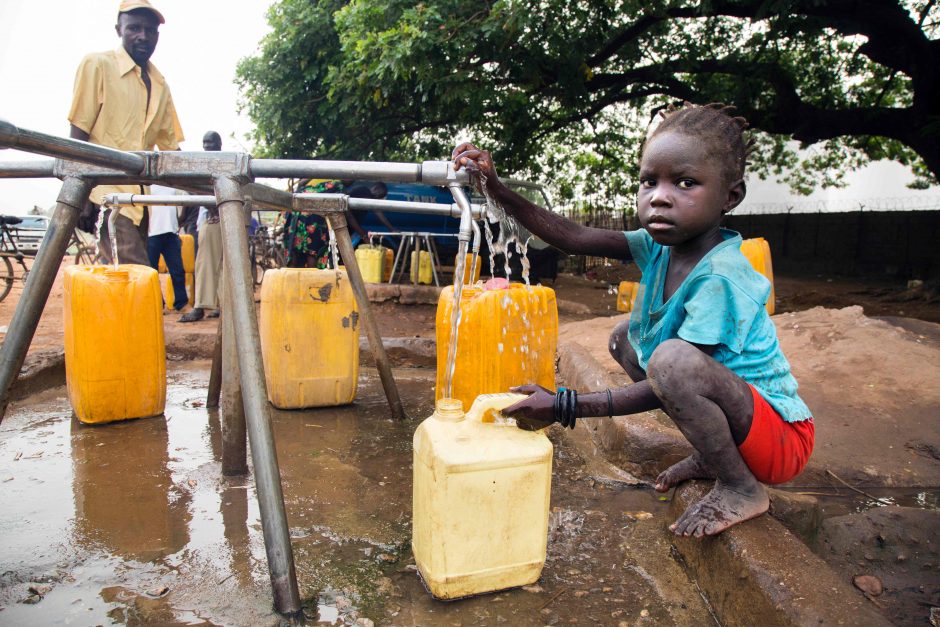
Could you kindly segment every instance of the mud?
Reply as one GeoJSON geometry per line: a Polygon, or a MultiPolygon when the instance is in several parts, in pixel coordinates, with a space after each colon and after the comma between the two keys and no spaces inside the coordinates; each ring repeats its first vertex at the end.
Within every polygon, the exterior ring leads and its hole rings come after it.
{"type": "MultiPolygon", "coordinates": [[[[55,388],[13,405],[0,427],[0,479],[5,495],[0,517],[0,623],[33,624],[55,621],[78,624],[280,624],[273,612],[257,503],[252,478],[225,479],[221,477],[219,415],[204,408],[208,362],[171,363],[166,416],[92,427],[74,421],[63,388],[55,388]]],[[[309,624],[494,624],[531,625],[588,623],[706,625],[715,622],[697,589],[671,555],[668,503],[651,491],[593,478],[581,456],[563,439],[556,439],[549,556],[538,585],[447,603],[432,600],[418,579],[410,551],[411,439],[415,426],[433,410],[433,370],[409,369],[395,372],[410,420],[391,422],[376,372],[364,370],[354,406],[298,412],[272,412],[299,583],[309,624]]]]}

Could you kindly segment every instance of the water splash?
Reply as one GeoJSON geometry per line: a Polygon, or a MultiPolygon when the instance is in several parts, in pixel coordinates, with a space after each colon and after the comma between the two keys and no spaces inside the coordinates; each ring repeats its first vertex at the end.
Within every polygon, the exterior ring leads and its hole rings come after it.
{"type": "Polygon", "coordinates": [[[326,217],[326,221],[328,229],[329,239],[329,245],[330,257],[332,261],[332,266],[335,270],[339,268],[339,254],[334,231],[328,216],[326,217]]]}
{"type": "Polygon", "coordinates": [[[116,221],[120,213],[120,208],[116,206],[111,209],[108,222],[109,232],[109,236],[111,247],[112,265],[114,270],[117,270],[119,266],[118,245],[118,239],[116,225],[116,221]]]}
{"type": "Polygon", "coordinates": [[[101,250],[100,248],[101,244],[101,228],[103,224],[106,211],[103,210],[98,212],[96,223],[93,234],[95,239],[95,250],[94,261],[96,261],[100,258],[101,250]]]}
{"type": "Polygon", "coordinates": [[[458,251],[455,265],[453,291],[453,309],[451,317],[451,325],[450,342],[448,348],[447,360],[445,364],[445,372],[443,398],[453,398],[453,377],[455,369],[459,327],[461,318],[461,303],[463,288],[463,281],[465,272],[468,242],[463,240],[458,240],[458,251]]]}

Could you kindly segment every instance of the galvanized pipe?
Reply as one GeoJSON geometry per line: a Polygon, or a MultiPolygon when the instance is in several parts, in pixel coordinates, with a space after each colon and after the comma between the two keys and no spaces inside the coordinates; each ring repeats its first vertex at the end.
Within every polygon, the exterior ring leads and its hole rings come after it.
{"type": "MultiPolygon", "coordinates": [[[[354,210],[373,210],[393,212],[405,212],[426,215],[446,215],[458,218],[462,216],[463,210],[458,204],[429,203],[410,201],[394,201],[378,199],[349,198],[343,195],[330,195],[345,198],[348,208],[354,210]]],[[[110,205],[125,206],[215,206],[216,200],[214,196],[200,195],[153,195],[122,193],[105,195],[105,203],[110,205]]],[[[291,207],[280,209],[284,211],[316,212],[325,215],[340,212],[340,209],[291,207]]],[[[484,210],[481,205],[471,204],[471,211],[474,219],[481,219],[484,210]]],[[[314,199],[319,195],[303,193],[293,195],[299,198],[314,199]]],[[[253,198],[257,205],[257,199],[253,198]]]]}
{"type": "Polygon", "coordinates": [[[252,159],[249,166],[252,178],[298,178],[378,180],[400,182],[417,182],[421,176],[421,165],[412,163],[370,162],[315,160],[252,159]]]}
{"type": "Polygon", "coordinates": [[[13,178],[54,178],[54,160],[31,160],[29,161],[4,161],[0,162],[0,179],[13,178]]]}
{"type": "MultiPolygon", "coordinates": [[[[223,275],[220,307],[222,312],[217,333],[217,344],[218,352],[213,356],[212,372],[219,371],[216,384],[219,389],[214,400],[217,406],[221,397],[222,457],[222,476],[233,476],[246,475],[248,471],[247,458],[246,419],[242,393],[239,363],[232,315],[227,312],[232,312],[230,292],[223,275]],[[226,367],[222,368],[223,362],[226,367]]],[[[211,376],[208,397],[212,400],[213,384],[211,376]]]]}
{"type": "Polygon", "coordinates": [[[61,137],[24,129],[19,129],[8,121],[0,119],[0,148],[14,148],[34,153],[112,168],[135,174],[143,173],[148,160],[141,154],[124,151],[75,139],[61,137]]]}
{"type": "Polygon", "coordinates": [[[133,207],[154,206],[216,206],[216,200],[215,196],[182,194],[176,195],[152,195],[124,193],[105,194],[104,204],[111,206],[129,206],[133,207]]]}
{"type": "Polygon", "coordinates": [[[392,415],[397,420],[404,420],[405,416],[402,404],[392,372],[390,362],[386,353],[380,332],[372,311],[366,288],[355,254],[345,215],[337,214],[328,217],[353,290],[360,312],[359,318],[365,329],[392,415]]]}
{"type": "Polygon", "coordinates": [[[85,205],[92,187],[92,182],[81,178],[68,178],[63,183],[54,212],[41,245],[36,256],[3,342],[0,346],[0,421],[4,415],[9,399],[9,390],[19,373],[66,251],[77,223],[80,209],[85,205]]]}
{"type": "MultiPolygon", "coordinates": [[[[222,377],[223,329],[221,317],[217,329],[216,338],[214,346],[207,393],[206,408],[215,408],[219,407],[222,384],[222,377]]],[[[223,461],[223,474],[225,474],[225,465],[223,461]]]]}
{"type": "Polygon", "coordinates": [[[300,617],[301,606],[271,421],[261,354],[260,338],[255,310],[244,215],[244,198],[238,181],[228,177],[218,177],[214,183],[222,226],[224,271],[230,294],[228,303],[223,305],[223,315],[232,317],[238,356],[242,394],[246,417],[266,551],[276,610],[287,616],[300,617]]]}

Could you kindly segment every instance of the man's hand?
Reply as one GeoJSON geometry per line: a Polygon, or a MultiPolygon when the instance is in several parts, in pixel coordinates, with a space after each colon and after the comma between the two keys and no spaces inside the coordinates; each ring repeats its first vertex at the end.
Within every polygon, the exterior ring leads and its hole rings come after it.
{"type": "Polygon", "coordinates": [[[97,225],[98,217],[100,210],[98,206],[88,201],[79,213],[79,217],[77,223],[77,228],[96,236],[95,229],[97,225]]]}
{"type": "Polygon", "coordinates": [[[519,428],[530,431],[542,429],[556,422],[553,409],[555,398],[555,394],[542,386],[531,384],[515,387],[509,391],[516,393],[527,394],[526,398],[501,411],[504,415],[516,419],[519,428]]]}

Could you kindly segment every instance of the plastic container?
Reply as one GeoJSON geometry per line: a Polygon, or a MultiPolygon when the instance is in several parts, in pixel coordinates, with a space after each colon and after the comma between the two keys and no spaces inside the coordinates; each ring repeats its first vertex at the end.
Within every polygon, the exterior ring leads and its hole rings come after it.
{"type": "Polygon", "coordinates": [[[364,281],[368,283],[379,283],[383,281],[385,260],[385,256],[384,247],[365,244],[359,246],[355,252],[355,256],[360,268],[364,281]]]}
{"type": "MultiPolygon", "coordinates": [[[[193,235],[189,234],[180,234],[181,246],[181,254],[183,263],[184,273],[195,273],[195,243],[193,235]]],[[[160,273],[165,274],[169,272],[162,254],[161,254],[158,265],[158,269],[160,273]]]]}
{"type": "MultiPolygon", "coordinates": [[[[555,387],[555,357],[557,345],[558,318],[555,294],[551,288],[512,283],[508,289],[485,290],[475,286],[464,286],[461,301],[461,315],[451,397],[462,401],[466,407],[480,394],[507,392],[510,387],[534,382],[551,389],[555,387]]],[[[436,399],[442,398],[444,393],[444,378],[451,331],[451,314],[453,307],[453,285],[442,290],[438,303],[436,323],[437,360],[436,399]]]]}
{"type": "Polygon", "coordinates": [[[115,270],[110,266],[66,266],[64,277],[64,333],[66,376],[69,399],[76,415],[82,423],[104,423],[163,414],[165,405],[166,389],[166,366],[161,295],[157,272],[146,266],[126,264],[115,270]]]}
{"type": "MultiPolygon", "coordinates": [[[[173,309],[175,302],[175,293],[172,282],[171,276],[167,274],[160,274],[159,276],[164,298],[164,307],[168,310],[173,309]]],[[[190,306],[194,306],[195,288],[194,277],[194,273],[187,272],[184,277],[188,303],[190,306]]]]}
{"type": "Polygon", "coordinates": [[[383,282],[390,282],[394,264],[394,252],[391,248],[383,247],[384,249],[383,282]]]}
{"type": "Polygon", "coordinates": [[[345,271],[331,270],[284,268],[266,271],[262,285],[259,324],[262,353],[267,384],[268,400],[278,408],[289,409],[339,405],[352,402],[356,395],[359,364],[359,314],[354,295],[345,271]]]}
{"type": "Polygon", "coordinates": [[[775,297],[773,271],[771,254],[769,243],[762,237],[743,239],[740,249],[742,253],[748,260],[757,272],[761,273],[770,281],[771,287],[771,291],[765,306],[769,315],[773,315],[775,311],[775,297]]]}
{"type": "Polygon", "coordinates": [[[618,288],[616,307],[619,312],[631,312],[634,308],[639,289],[639,283],[631,281],[621,281],[618,288]]]}
{"type": "Polygon", "coordinates": [[[514,421],[495,420],[494,411],[502,409],[524,397],[516,393],[479,396],[465,416],[460,402],[453,399],[439,400],[434,414],[419,425],[413,437],[413,530],[412,547],[418,570],[433,596],[440,599],[451,599],[534,583],[539,579],[546,557],[553,446],[543,433],[524,431],[516,427],[514,421]]]}
{"type": "MultiPolygon", "coordinates": [[[[476,266],[472,280],[470,275],[473,259],[473,254],[466,254],[466,257],[464,269],[464,284],[469,284],[476,283],[480,278],[482,263],[482,259],[478,257],[476,266]]],[[[457,259],[455,256],[455,268],[457,264],[457,259]]]]}
{"type": "Polygon", "coordinates": [[[423,250],[419,251],[412,251],[411,256],[411,266],[410,275],[412,283],[427,284],[431,284],[433,277],[432,272],[431,257],[428,251],[423,250]]]}

